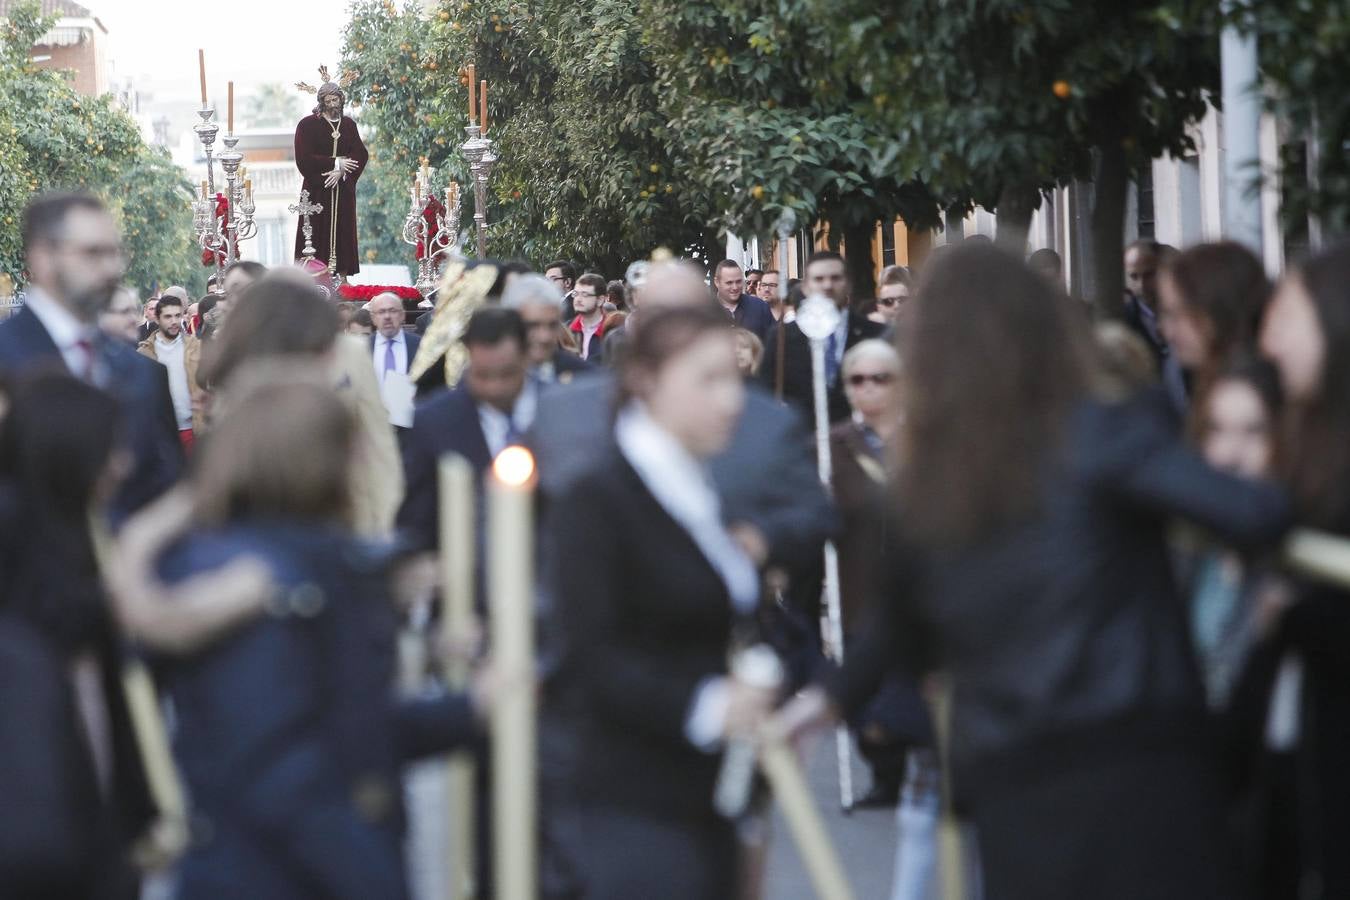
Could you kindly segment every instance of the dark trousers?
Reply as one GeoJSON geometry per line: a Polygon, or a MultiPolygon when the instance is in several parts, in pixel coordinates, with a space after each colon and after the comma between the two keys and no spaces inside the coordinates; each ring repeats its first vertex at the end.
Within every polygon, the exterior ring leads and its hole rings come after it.
{"type": "Polygon", "coordinates": [[[1031,779],[1014,779],[969,798],[977,835],[988,900],[1227,900],[1243,896],[1226,883],[1236,865],[1225,844],[1217,780],[1206,756],[1154,751],[1121,754],[1068,764],[1055,773],[1031,779]]]}
{"type": "Polygon", "coordinates": [[[578,815],[580,864],[585,900],[728,900],[737,896],[737,842],[732,824],[711,815],[703,820],[684,820],[605,807],[587,806],[578,815]]]}

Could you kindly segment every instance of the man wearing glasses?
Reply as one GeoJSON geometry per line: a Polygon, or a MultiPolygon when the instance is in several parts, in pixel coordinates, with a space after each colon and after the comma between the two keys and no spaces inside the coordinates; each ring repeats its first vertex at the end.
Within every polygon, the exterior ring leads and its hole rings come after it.
{"type": "Polygon", "coordinates": [[[780,275],[777,270],[770,270],[762,273],[759,280],[756,295],[768,305],[775,321],[782,321],[784,309],[779,297],[780,275]]]}

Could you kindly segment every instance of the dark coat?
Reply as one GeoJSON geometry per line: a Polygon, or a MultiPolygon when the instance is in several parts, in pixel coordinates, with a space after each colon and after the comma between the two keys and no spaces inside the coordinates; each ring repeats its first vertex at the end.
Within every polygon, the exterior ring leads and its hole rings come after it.
{"type": "Polygon", "coordinates": [[[163,575],[172,582],[214,569],[246,553],[262,557],[281,589],[283,613],[266,615],[189,659],[166,661],[163,672],[176,708],[175,754],[193,801],[194,843],[182,864],[180,894],[187,897],[301,898],[401,898],[407,895],[402,848],[403,815],[400,770],[404,761],[445,750],[473,739],[473,717],[464,698],[452,696],[401,702],[392,699],[398,618],[387,590],[389,551],[324,527],[297,523],[233,527],[190,535],[163,560],[163,575]]]}
{"type": "MultiPolygon", "coordinates": [[[[133,467],[109,507],[114,520],[119,522],[166,491],[179,478],[184,460],[165,367],[112,339],[102,338],[96,343],[96,353],[107,374],[106,390],[118,400],[123,419],[122,431],[133,467]]],[[[61,353],[36,315],[26,308],[0,325],[0,373],[15,376],[43,370],[67,372],[61,353]]]]}
{"type": "Polygon", "coordinates": [[[953,672],[961,688],[953,728],[957,770],[972,776],[1006,778],[1008,763],[1054,766],[1062,761],[1063,751],[1044,750],[1138,718],[1196,720],[1206,707],[1189,645],[1185,609],[1176,596],[1164,531],[1173,516],[1191,520],[1241,548],[1275,542],[1289,525],[1290,505],[1284,491],[1273,485],[1244,481],[1213,471],[1181,443],[1162,400],[1155,392],[1121,405],[1085,404],[1074,417],[1063,462],[1049,469],[1038,516],[966,550],[936,557],[896,537],[875,608],[878,618],[848,662],[836,687],[846,706],[858,700],[885,668],[898,660],[916,674],[938,665],[953,672]]]}
{"type": "Polygon", "coordinates": [[[652,496],[633,469],[615,449],[600,453],[602,466],[574,482],[560,497],[547,526],[548,542],[556,549],[555,600],[567,650],[554,686],[573,702],[580,741],[576,763],[576,795],[586,804],[620,808],[661,819],[709,821],[720,757],[694,747],[685,737],[685,724],[703,679],[725,674],[734,617],[732,603],[724,583],[690,537],[652,496]]]}
{"type": "MultiPolygon", "coordinates": [[[[357,183],[368,163],[368,153],[355,122],[346,115],[340,121],[336,155],[333,151],[332,124],[315,112],[297,123],[294,139],[294,158],[303,180],[302,187],[309,192],[309,201],[322,204],[323,210],[310,218],[313,229],[312,242],[317,260],[326,264],[330,257],[330,232],[334,200],[338,208],[336,260],[336,272],[352,276],[360,271],[357,238],[357,183]],[[331,189],[324,186],[324,174],[333,169],[336,157],[350,158],[357,163],[357,168],[331,189]]],[[[294,258],[300,260],[305,243],[302,220],[297,223],[294,258]]]]}
{"type": "MultiPolygon", "coordinates": [[[[810,343],[795,321],[786,325],[785,337],[783,399],[796,407],[808,422],[814,422],[813,376],[810,343]]],[[[886,326],[869,320],[850,309],[845,351],[862,340],[881,336],[886,326]]],[[[759,375],[762,384],[771,392],[775,389],[778,351],[776,328],[765,341],[765,352],[759,375]]],[[[840,377],[830,386],[827,393],[830,423],[842,421],[849,416],[849,408],[840,377]]]]}
{"type": "Polygon", "coordinates": [[[553,363],[556,382],[562,384],[570,383],[577,376],[594,371],[595,366],[586,360],[582,360],[576,353],[560,348],[553,355],[553,363]]]}
{"type": "Polygon", "coordinates": [[[1222,873],[1217,848],[1221,817],[1202,688],[1189,643],[1185,610],[1174,589],[1165,532],[1172,516],[1187,518],[1242,549],[1276,542],[1290,523],[1290,503],[1275,485],[1239,481],[1209,469],[1174,433],[1170,412],[1154,393],[1117,406],[1086,403],[1071,419],[1063,456],[1046,468],[1039,514],[970,546],[937,554],[898,538],[879,590],[875,622],[852,652],[831,690],[844,708],[853,709],[867,697],[883,673],[898,663],[912,673],[942,669],[955,684],[951,746],[956,789],[977,822],[991,895],[1014,897],[1221,897],[1212,886],[1222,873]],[[1155,865],[1142,865],[1137,856],[1167,848],[1155,865]]]}
{"type": "Polygon", "coordinates": [[[492,457],[481,427],[476,402],[462,383],[452,390],[439,392],[416,407],[413,426],[402,435],[402,454],[406,487],[404,500],[397,514],[396,523],[405,538],[417,549],[431,549],[438,546],[439,498],[437,483],[439,457],[446,453],[456,453],[464,457],[472,467],[481,491],[481,476],[492,463],[492,457]]]}
{"type": "Polygon", "coordinates": [[[886,462],[867,443],[859,426],[850,420],[833,427],[830,433],[833,493],[840,520],[840,529],[837,541],[840,575],[840,591],[845,630],[850,631],[861,626],[861,617],[874,592],[874,582],[886,544],[886,462]]]}
{"type": "Polygon", "coordinates": [[[36,900],[75,898],[135,900],[140,880],[127,859],[132,843],[148,825],[153,813],[124,698],[116,652],[109,647],[98,652],[113,754],[111,794],[105,798],[99,786],[77,710],[69,672],[69,658],[49,638],[18,615],[0,612],[0,779],[0,896],[36,900]]]}
{"type": "MultiPolygon", "coordinates": [[[[1249,664],[1234,692],[1230,744],[1240,756],[1234,761],[1239,778],[1243,870],[1258,900],[1297,896],[1317,900],[1350,896],[1350,860],[1342,850],[1350,828],[1350,710],[1346,684],[1350,684],[1350,591],[1319,582],[1297,582],[1297,601],[1286,610],[1270,638],[1253,649],[1249,664]],[[1291,751],[1277,752],[1266,747],[1266,727],[1280,665],[1288,657],[1303,665],[1298,715],[1299,738],[1291,751]]],[[[1308,524],[1342,536],[1350,536],[1350,510],[1345,510],[1330,526],[1322,522],[1308,524]]]]}
{"type": "Polygon", "coordinates": [[[770,333],[776,326],[777,322],[767,302],[753,295],[742,294],[732,314],[736,325],[751,332],[764,344],[768,341],[770,333]]]}

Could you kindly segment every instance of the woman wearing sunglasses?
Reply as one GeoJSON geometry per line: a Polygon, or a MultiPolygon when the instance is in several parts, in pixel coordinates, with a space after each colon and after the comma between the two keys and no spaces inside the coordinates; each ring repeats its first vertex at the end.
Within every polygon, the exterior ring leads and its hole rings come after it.
{"type": "MultiPolygon", "coordinates": [[[[894,459],[894,441],[902,419],[899,403],[901,359],[893,345],[879,338],[861,341],[846,353],[842,362],[841,378],[852,416],[831,431],[831,457],[835,498],[843,526],[838,543],[841,596],[846,636],[859,628],[866,617],[864,605],[874,593],[874,582],[886,544],[885,487],[894,459]]],[[[860,750],[871,768],[871,789],[858,803],[864,807],[894,807],[899,800],[909,755],[930,742],[927,717],[913,680],[899,676],[888,678],[852,722],[860,750]]]]}

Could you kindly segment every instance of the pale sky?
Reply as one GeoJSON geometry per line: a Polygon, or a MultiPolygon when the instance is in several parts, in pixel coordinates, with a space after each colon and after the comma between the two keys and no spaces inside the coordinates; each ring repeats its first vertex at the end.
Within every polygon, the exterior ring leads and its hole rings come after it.
{"type": "Polygon", "coordinates": [[[187,3],[182,0],[80,0],[107,26],[110,54],[118,83],[131,76],[139,90],[152,95],[154,104],[199,98],[197,48],[205,50],[209,94],[223,113],[227,80],[234,79],[237,107],[255,86],[268,82],[291,84],[299,80],[317,83],[319,64],[327,64],[335,73],[348,0],[236,0],[216,5],[187,3]]]}

